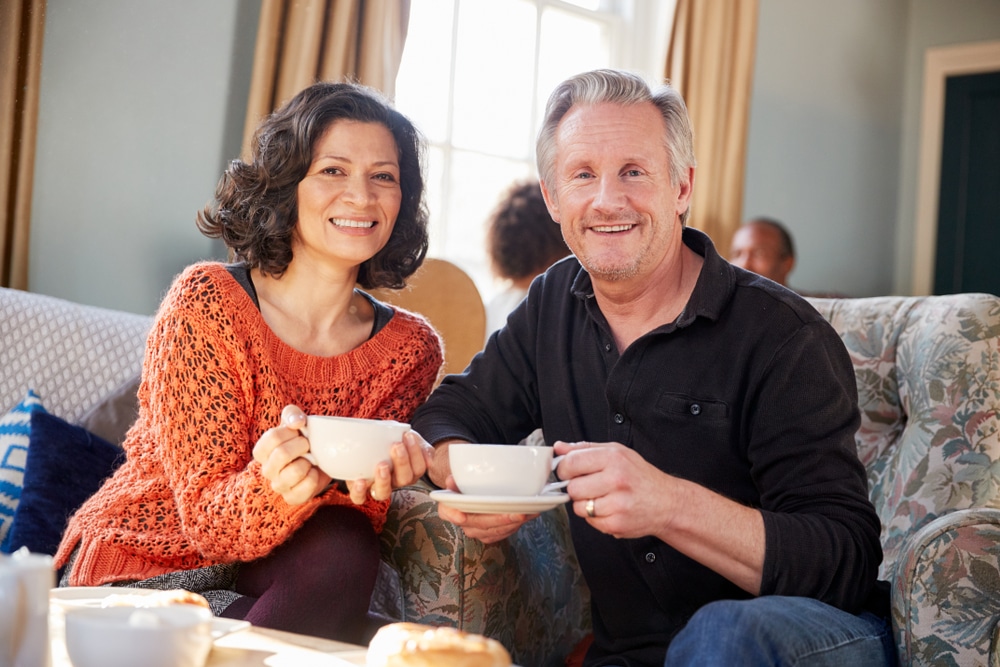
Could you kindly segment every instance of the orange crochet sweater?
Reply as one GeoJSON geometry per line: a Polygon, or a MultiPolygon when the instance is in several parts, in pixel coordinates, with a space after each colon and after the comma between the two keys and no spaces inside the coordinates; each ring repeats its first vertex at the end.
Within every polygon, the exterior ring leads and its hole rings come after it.
{"type": "MultiPolygon", "coordinates": [[[[286,404],[298,405],[308,414],[327,414],[406,421],[431,390],[442,361],[441,340],[425,320],[400,309],[376,335],[351,352],[333,357],[318,357],[295,351],[274,335],[243,288],[220,263],[198,263],[185,270],[174,283],[161,306],[148,338],[139,396],[140,414],[123,443],[128,459],[72,517],[55,558],[60,568],[79,543],[79,551],[69,576],[70,585],[99,585],[114,581],[144,579],[164,573],[263,557],[286,540],[323,504],[353,505],[349,497],[333,488],[304,505],[291,506],[272,490],[252,456],[252,448],[264,431],[280,423],[280,413],[286,404]]],[[[379,532],[384,524],[388,501],[369,501],[360,508],[379,532]]]]}

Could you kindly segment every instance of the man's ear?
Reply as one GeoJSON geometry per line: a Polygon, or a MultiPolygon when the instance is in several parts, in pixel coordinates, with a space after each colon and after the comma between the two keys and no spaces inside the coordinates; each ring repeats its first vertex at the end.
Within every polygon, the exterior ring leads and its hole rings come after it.
{"type": "Polygon", "coordinates": [[[685,179],[681,181],[678,196],[678,209],[681,214],[689,209],[691,205],[693,193],[693,187],[695,179],[695,167],[688,167],[685,179]]]}
{"type": "Polygon", "coordinates": [[[540,181],[540,186],[543,198],[545,202],[551,218],[558,223],[560,222],[559,215],[559,209],[557,200],[555,196],[551,194],[544,181],[540,181]]]}

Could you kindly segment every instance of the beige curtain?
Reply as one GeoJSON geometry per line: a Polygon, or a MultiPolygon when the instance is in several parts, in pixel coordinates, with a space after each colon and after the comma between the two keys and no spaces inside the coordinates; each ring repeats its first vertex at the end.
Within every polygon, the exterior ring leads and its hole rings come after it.
{"type": "Polygon", "coordinates": [[[319,80],[339,81],[352,80],[378,89],[392,98],[408,25],[410,0],[263,0],[255,50],[252,80],[244,132],[243,153],[247,156],[249,142],[256,127],[261,119],[301,90],[319,80]]]}
{"type": "Polygon", "coordinates": [[[748,121],[755,49],[758,0],[678,0],[664,74],[683,95],[688,106],[694,129],[695,155],[698,163],[689,225],[709,233],[721,253],[727,253],[732,235],[741,222],[748,121]]]}
{"type": "Polygon", "coordinates": [[[28,289],[28,249],[35,146],[45,6],[45,0],[1,0],[0,5],[0,202],[3,208],[0,223],[0,286],[28,289]]]}

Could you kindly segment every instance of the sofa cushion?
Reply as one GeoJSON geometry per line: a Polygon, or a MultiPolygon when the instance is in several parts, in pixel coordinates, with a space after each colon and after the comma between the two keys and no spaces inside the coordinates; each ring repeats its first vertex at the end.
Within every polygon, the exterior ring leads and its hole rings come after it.
{"type": "Polygon", "coordinates": [[[107,396],[95,405],[83,415],[77,423],[81,427],[111,443],[121,445],[128,430],[135,421],[138,415],[138,400],[137,393],[141,378],[140,374],[136,374],[110,392],[107,396]]]}
{"type": "Polygon", "coordinates": [[[23,546],[35,553],[54,554],[71,514],[100,487],[101,483],[124,461],[124,451],[117,446],[55,416],[39,411],[31,415],[31,430],[21,499],[10,530],[9,549],[13,551],[23,546]]]}
{"type": "Polygon", "coordinates": [[[13,408],[0,418],[0,551],[7,552],[10,531],[21,497],[29,445],[30,423],[32,412],[45,411],[39,396],[30,388],[23,399],[13,408]]]}

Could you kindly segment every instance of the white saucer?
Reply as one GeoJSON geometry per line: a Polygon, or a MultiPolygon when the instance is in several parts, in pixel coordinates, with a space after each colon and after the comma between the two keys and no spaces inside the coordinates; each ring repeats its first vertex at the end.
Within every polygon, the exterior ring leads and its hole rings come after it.
{"type": "MultiPolygon", "coordinates": [[[[141,597],[162,592],[158,590],[120,587],[64,587],[50,589],[50,601],[55,602],[65,608],[70,607],[101,607],[106,597],[115,595],[141,597]]],[[[214,640],[221,637],[250,627],[250,622],[243,620],[213,617],[211,624],[211,633],[214,640]]]]}
{"type": "Polygon", "coordinates": [[[568,494],[562,493],[548,493],[536,496],[506,496],[472,495],[463,494],[447,490],[435,490],[429,494],[432,500],[467,513],[495,514],[500,513],[537,513],[549,510],[567,502],[570,498],[568,494]]]}

